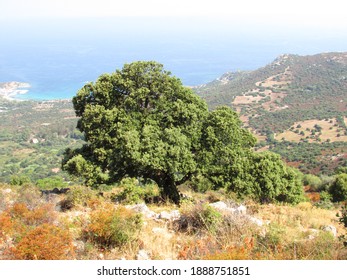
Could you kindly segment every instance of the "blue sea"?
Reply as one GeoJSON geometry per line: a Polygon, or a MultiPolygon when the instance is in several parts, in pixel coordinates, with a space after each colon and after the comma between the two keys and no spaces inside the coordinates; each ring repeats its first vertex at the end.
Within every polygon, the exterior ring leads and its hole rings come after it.
{"type": "Polygon", "coordinates": [[[122,68],[123,64],[139,60],[154,60],[163,64],[165,69],[182,80],[184,85],[192,86],[210,82],[228,71],[253,70],[272,62],[279,54],[290,53],[303,55],[335,51],[347,51],[347,33],[316,30],[296,29],[283,30],[274,26],[239,26],[234,22],[211,22],[207,19],[169,18],[109,18],[103,19],[92,18],[88,19],[78,19],[0,22],[0,82],[16,81],[31,83],[28,94],[17,96],[22,99],[46,100],[71,98],[86,82],[95,80],[100,74],[122,68]]]}

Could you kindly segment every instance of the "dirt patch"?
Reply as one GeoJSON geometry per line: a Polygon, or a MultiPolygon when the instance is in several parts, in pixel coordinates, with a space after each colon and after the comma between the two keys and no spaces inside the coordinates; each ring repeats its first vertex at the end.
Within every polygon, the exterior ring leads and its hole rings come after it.
{"type": "Polygon", "coordinates": [[[347,141],[347,135],[345,135],[345,129],[339,126],[336,119],[332,119],[320,120],[314,119],[301,122],[297,122],[292,125],[292,129],[286,130],[286,131],[275,136],[276,140],[282,140],[283,138],[288,141],[297,142],[307,139],[307,141],[311,143],[316,142],[326,142],[347,141]]]}
{"type": "Polygon", "coordinates": [[[264,98],[264,97],[258,95],[256,96],[247,95],[243,95],[241,96],[236,96],[233,102],[234,105],[247,104],[256,103],[260,101],[260,100],[264,98]]]}
{"type": "Polygon", "coordinates": [[[32,153],[36,151],[34,149],[30,149],[28,148],[26,149],[22,149],[16,150],[13,152],[13,156],[19,158],[23,158],[31,154],[32,153]]]}

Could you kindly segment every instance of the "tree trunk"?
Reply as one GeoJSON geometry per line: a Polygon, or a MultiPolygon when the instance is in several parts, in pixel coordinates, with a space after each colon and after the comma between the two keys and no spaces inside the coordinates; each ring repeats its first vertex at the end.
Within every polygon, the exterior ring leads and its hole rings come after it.
{"type": "Polygon", "coordinates": [[[162,190],[162,195],[165,200],[169,200],[173,202],[178,205],[180,204],[180,197],[175,181],[169,176],[168,176],[164,179],[166,180],[162,180],[162,185],[160,186],[162,190]]]}

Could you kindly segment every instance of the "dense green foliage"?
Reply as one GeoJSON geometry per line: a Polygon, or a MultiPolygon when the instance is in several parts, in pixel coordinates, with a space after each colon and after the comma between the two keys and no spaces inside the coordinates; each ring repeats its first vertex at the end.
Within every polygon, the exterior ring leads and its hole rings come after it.
{"type": "Polygon", "coordinates": [[[336,202],[343,201],[347,200],[347,174],[340,174],[338,175],[337,175],[336,179],[333,183],[330,188],[330,192],[334,201],[336,202]]]}
{"type": "Polygon", "coordinates": [[[347,157],[342,155],[347,151],[346,142],[318,143],[301,142],[297,143],[288,141],[277,141],[273,140],[269,146],[269,150],[280,155],[288,162],[295,162],[299,163],[298,168],[304,173],[313,173],[318,174],[333,175],[336,168],[347,166],[347,157]]]}
{"type": "Polygon", "coordinates": [[[207,114],[207,105],[187,88],[183,87],[178,79],[170,76],[168,72],[164,71],[162,65],[152,62],[139,62],[123,66],[122,70],[100,76],[95,84],[90,83],[80,90],[73,100],[77,116],[81,117],[78,123],[78,128],[84,133],[87,143],[80,149],[67,151],[63,166],[69,173],[85,177],[87,185],[95,186],[99,184],[116,182],[126,176],[133,177],[142,177],[154,180],[162,189],[163,195],[167,196],[175,202],[179,202],[179,195],[176,187],[180,182],[184,182],[196,169],[195,151],[199,150],[199,141],[201,130],[201,122],[207,114]]]}
{"type": "Polygon", "coordinates": [[[180,199],[177,186],[189,180],[200,190],[227,188],[242,195],[252,195],[256,200],[269,201],[277,200],[289,202],[298,202],[302,194],[298,174],[286,167],[278,156],[272,154],[256,155],[252,150],[256,141],[249,131],[244,128],[237,114],[228,107],[221,107],[209,112],[206,103],[189,89],[183,86],[179,80],[163,69],[162,65],[155,62],[136,62],[124,66],[122,70],[100,76],[96,82],[85,85],[73,99],[76,114],[79,118],[78,128],[84,135],[86,143],[82,148],[66,150],[62,167],[71,174],[83,177],[87,185],[97,187],[102,184],[113,184],[126,177],[138,177],[155,181],[161,190],[162,196],[178,203],[180,199]]]}
{"type": "Polygon", "coordinates": [[[253,197],[256,201],[266,202],[281,201],[291,203],[297,203],[303,200],[303,192],[301,176],[296,170],[285,165],[279,155],[269,152],[265,152],[261,153],[254,153],[247,157],[239,158],[237,164],[233,165],[231,169],[229,190],[234,192],[241,196],[248,196],[253,197]]]}

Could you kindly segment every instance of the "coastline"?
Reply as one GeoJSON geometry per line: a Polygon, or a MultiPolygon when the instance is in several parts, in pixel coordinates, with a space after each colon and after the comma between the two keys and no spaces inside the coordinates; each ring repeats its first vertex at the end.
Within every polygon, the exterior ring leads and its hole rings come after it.
{"type": "Polygon", "coordinates": [[[8,100],[20,100],[15,98],[18,95],[20,95],[28,93],[29,89],[27,89],[31,87],[32,86],[28,83],[12,81],[10,82],[0,82],[0,96],[8,100]]]}

